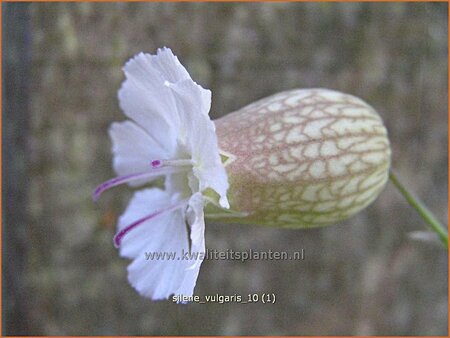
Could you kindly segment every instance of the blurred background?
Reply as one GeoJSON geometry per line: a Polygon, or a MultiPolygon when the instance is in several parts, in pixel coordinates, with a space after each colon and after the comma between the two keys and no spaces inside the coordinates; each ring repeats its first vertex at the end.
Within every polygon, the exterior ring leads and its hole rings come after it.
{"type": "Polygon", "coordinates": [[[152,302],[139,296],[126,281],[126,260],[119,258],[112,242],[117,217],[122,213],[132,192],[125,186],[104,194],[99,204],[90,200],[93,187],[114,175],[111,166],[111,145],[106,131],[111,122],[125,119],[118,106],[117,91],[124,78],[120,67],[140,50],[153,53],[161,46],[170,46],[197,82],[213,91],[212,116],[217,118],[265,96],[293,88],[326,87],[357,95],[375,107],[387,125],[393,149],[393,166],[404,183],[421,198],[445,225],[447,218],[448,155],[447,78],[447,3],[3,3],[3,178],[3,333],[7,335],[414,335],[447,335],[447,252],[436,242],[412,240],[410,233],[428,228],[390,183],[374,204],[348,221],[321,229],[293,230],[207,223],[206,242],[209,249],[305,251],[304,261],[204,261],[195,291],[197,295],[244,295],[257,292],[276,293],[276,304],[204,304],[176,305],[168,301],[152,302]]]}

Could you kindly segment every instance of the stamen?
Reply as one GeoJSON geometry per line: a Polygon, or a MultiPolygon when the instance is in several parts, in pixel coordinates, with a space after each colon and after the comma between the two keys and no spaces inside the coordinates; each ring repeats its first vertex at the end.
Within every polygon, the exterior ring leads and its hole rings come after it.
{"type": "Polygon", "coordinates": [[[157,159],[159,160],[153,160],[150,165],[154,168],[169,167],[191,166],[195,164],[191,159],[183,159],[167,160],[163,160],[157,159]]]}
{"type": "Polygon", "coordinates": [[[176,204],[169,207],[165,209],[159,210],[138,220],[127,226],[116,234],[113,240],[115,248],[119,248],[122,240],[125,235],[138,226],[145,222],[168,212],[174,211],[178,209],[186,207],[188,204],[189,199],[185,199],[176,204]]]}
{"type": "Polygon", "coordinates": [[[113,187],[129,182],[141,179],[147,179],[153,177],[155,180],[158,176],[165,175],[184,171],[182,168],[172,167],[168,167],[166,168],[152,168],[150,171],[121,176],[111,179],[99,185],[94,191],[92,197],[96,202],[102,193],[107,190],[113,187]]]}

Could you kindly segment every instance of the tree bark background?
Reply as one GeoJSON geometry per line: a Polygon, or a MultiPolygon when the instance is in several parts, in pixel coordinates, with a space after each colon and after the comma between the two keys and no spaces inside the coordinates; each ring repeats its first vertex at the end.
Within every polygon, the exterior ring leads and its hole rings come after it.
{"type": "MultiPolygon", "coordinates": [[[[206,241],[208,249],[294,251],[305,250],[305,261],[205,261],[195,289],[197,295],[220,294],[226,295],[268,292],[277,294],[276,304],[195,304],[181,306],[166,302],[152,302],[139,297],[126,281],[126,261],[119,258],[111,242],[117,217],[122,213],[131,194],[127,187],[118,188],[104,196],[97,205],[90,198],[94,186],[113,175],[107,129],[111,122],[124,120],[117,101],[117,91],[123,78],[121,68],[126,60],[139,51],[155,52],[161,46],[171,47],[196,81],[213,92],[212,117],[219,117],[255,100],[279,91],[296,88],[327,87],[359,96],[376,108],[387,125],[393,149],[393,166],[405,182],[443,222],[447,219],[447,133],[447,3],[32,3],[30,7],[32,22],[32,70],[29,77],[31,107],[28,119],[30,130],[11,129],[11,133],[27,139],[28,176],[15,182],[29,198],[22,209],[17,203],[15,213],[31,217],[20,237],[3,236],[12,243],[4,248],[4,269],[14,268],[14,260],[23,261],[23,273],[15,275],[29,296],[23,307],[6,306],[11,318],[24,311],[30,335],[447,335],[447,253],[434,243],[411,240],[409,233],[427,228],[390,184],[374,204],[350,220],[326,228],[306,230],[271,229],[254,226],[207,224],[206,241]],[[26,241],[28,250],[19,253],[10,247],[26,241]]],[[[6,143],[5,123],[19,118],[4,109],[4,144],[14,156],[20,157],[21,145],[6,143]]],[[[20,320],[7,328],[7,335],[22,334],[20,320]]],[[[15,171],[5,171],[6,181],[15,179],[15,171]]],[[[18,21],[3,20],[16,29],[18,21]]],[[[12,231],[4,219],[4,232],[12,231]]],[[[4,92],[4,101],[13,96],[4,92]]]]}
{"type": "Polygon", "coordinates": [[[29,118],[31,49],[31,42],[29,38],[31,18],[28,4],[9,3],[2,5],[2,20],[3,24],[2,39],[4,46],[2,58],[3,81],[2,86],[2,183],[3,190],[2,205],[2,274],[3,278],[2,289],[5,314],[2,318],[3,335],[6,331],[24,335],[29,332],[27,312],[27,295],[25,289],[25,273],[28,250],[28,244],[26,232],[29,225],[27,191],[24,183],[29,179],[30,173],[29,169],[28,142],[30,130],[29,118]]]}

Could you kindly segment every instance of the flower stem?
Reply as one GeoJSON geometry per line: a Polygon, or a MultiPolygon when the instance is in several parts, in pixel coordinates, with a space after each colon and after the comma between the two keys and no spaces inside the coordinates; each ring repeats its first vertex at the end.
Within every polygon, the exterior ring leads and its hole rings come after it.
{"type": "Polygon", "coordinates": [[[419,214],[422,218],[432,229],[438,236],[446,248],[448,248],[448,234],[446,230],[437,219],[426,206],[411,194],[399,180],[391,169],[389,176],[391,181],[404,197],[407,201],[419,214]]]}

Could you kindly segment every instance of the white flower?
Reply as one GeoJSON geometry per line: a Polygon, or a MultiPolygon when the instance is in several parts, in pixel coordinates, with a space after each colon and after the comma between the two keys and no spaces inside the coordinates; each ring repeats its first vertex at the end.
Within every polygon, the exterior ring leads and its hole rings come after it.
{"type": "Polygon", "coordinates": [[[204,220],[203,209],[206,199],[203,194],[208,187],[218,194],[220,207],[228,208],[227,192],[228,182],[226,173],[220,157],[214,125],[208,115],[211,103],[211,92],[195,83],[170,49],[162,48],[154,55],[139,53],[124,66],[126,78],[119,92],[120,107],[131,120],[112,124],[109,131],[113,144],[114,167],[119,176],[100,185],[94,192],[94,199],[98,199],[102,192],[114,186],[125,183],[135,186],[143,185],[161,177],[165,178],[165,189],[149,188],[136,192],[123,215],[119,218],[118,231],[113,241],[120,250],[120,255],[134,260],[128,267],[128,280],[140,294],[155,300],[168,298],[171,294],[191,296],[193,292],[205,249],[204,238],[204,220]],[[146,253],[176,253],[176,259],[164,258],[149,260],[146,253]],[[183,260],[182,252],[198,253],[197,259],[183,260]]]}

